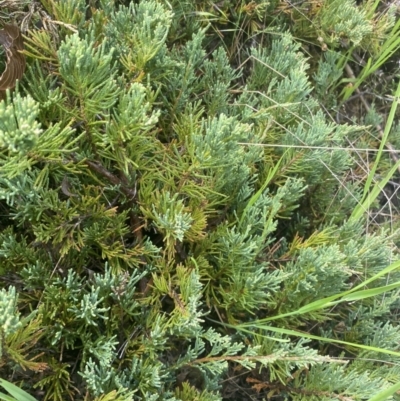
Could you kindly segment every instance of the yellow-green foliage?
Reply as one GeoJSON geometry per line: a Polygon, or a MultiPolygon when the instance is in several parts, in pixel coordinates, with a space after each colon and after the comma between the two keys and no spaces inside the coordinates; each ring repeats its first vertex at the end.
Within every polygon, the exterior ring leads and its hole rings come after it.
{"type": "Polygon", "coordinates": [[[332,122],[345,61],[349,59],[349,48],[375,50],[393,24],[392,10],[378,15],[372,4],[357,5],[349,0],[306,2],[296,7],[287,2],[159,0],[125,1],[44,0],[40,3],[26,0],[9,9],[4,18],[25,28],[26,73],[15,91],[0,103],[0,335],[2,376],[43,400],[127,401],[248,399],[252,396],[299,400],[366,400],[400,381],[396,308],[399,274],[395,264],[388,275],[379,274],[396,258],[395,249],[386,232],[367,233],[361,218],[348,219],[363,195],[363,187],[347,175],[355,165],[349,142],[359,147],[368,127],[332,122]]]}

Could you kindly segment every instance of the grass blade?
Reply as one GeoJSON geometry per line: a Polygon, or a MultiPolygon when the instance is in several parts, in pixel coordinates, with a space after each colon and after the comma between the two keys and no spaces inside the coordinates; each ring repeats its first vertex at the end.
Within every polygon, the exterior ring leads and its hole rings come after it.
{"type": "MultiPolygon", "coordinates": [[[[341,302],[347,302],[351,300],[356,300],[371,297],[383,292],[392,290],[400,287],[400,282],[397,282],[384,287],[380,287],[364,290],[363,288],[368,284],[387,274],[400,268],[400,261],[396,261],[370,278],[364,281],[355,287],[347,291],[314,301],[294,311],[261,319],[258,322],[260,323],[279,319],[290,316],[299,315],[323,309],[329,307],[331,307],[341,302]]],[[[248,325],[254,325],[254,321],[248,325]]]]}
{"type": "MultiPolygon", "coordinates": [[[[272,326],[266,325],[259,325],[254,321],[253,325],[256,329],[275,332],[281,334],[299,337],[331,343],[336,343],[341,344],[374,352],[383,353],[400,357],[400,352],[390,350],[366,345],[348,342],[332,338],[321,337],[304,332],[288,329],[280,328],[272,326]]],[[[226,324],[226,326],[232,328],[245,332],[249,333],[254,334],[254,330],[253,332],[248,325],[232,325],[226,324]]],[[[269,338],[271,337],[266,336],[265,337],[269,338]]],[[[263,334],[260,335],[264,337],[263,334]]]]}
{"type": "Polygon", "coordinates": [[[386,286],[369,289],[355,292],[348,295],[342,298],[340,301],[341,302],[345,301],[346,302],[354,301],[363,299],[376,296],[385,292],[387,292],[397,288],[400,288],[400,282],[397,282],[386,286]]]}
{"type": "Polygon", "coordinates": [[[17,401],[16,399],[9,396],[5,394],[0,392],[0,400],[5,401],[17,401]]]}
{"type": "Polygon", "coordinates": [[[0,385],[12,395],[16,400],[20,401],[37,401],[36,399],[26,392],[13,384],[5,380],[1,379],[0,380],[0,385]]]}
{"type": "Polygon", "coordinates": [[[383,390],[374,396],[369,399],[368,401],[383,401],[387,400],[387,398],[391,396],[399,390],[400,390],[400,383],[396,383],[390,387],[384,390],[383,390]]]}
{"type": "Polygon", "coordinates": [[[397,108],[400,95],[400,82],[397,88],[387,121],[376,159],[367,179],[364,187],[363,200],[355,208],[351,216],[352,219],[359,219],[375,200],[381,191],[383,187],[392,176],[397,168],[400,161],[393,166],[385,177],[380,183],[376,184],[372,190],[371,189],[372,182],[374,177],[381,157],[391,129],[397,108]]]}
{"type": "Polygon", "coordinates": [[[283,155],[274,167],[275,168],[269,170],[267,177],[265,181],[259,190],[251,197],[243,211],[242,215],[240,219],[240,224],[242,223],[248,211],[257,201],[263,193],[271,181],[278,171],[280,165],[283,159],[284,155],[283,155]]]}
{"type": "MultiPolygon", "coordinates": [[[[382,191],[385,186],[389,180],[393,177],[393,175],[400,166],[400,159],[388,172],[382,181],[374,185],[374,186],[371,192],[365,194],[366,196],[362,202],[357,205],[354,209],[350,218],[357,220],[361,218],[363,214],[369,210],[372,204],[382,191]]],[[[369,187],[371,183],[367,178],[366,188],[370,188],[369,187]]],[[[371,173],[369,177],[372,177],[371,173]]]]}

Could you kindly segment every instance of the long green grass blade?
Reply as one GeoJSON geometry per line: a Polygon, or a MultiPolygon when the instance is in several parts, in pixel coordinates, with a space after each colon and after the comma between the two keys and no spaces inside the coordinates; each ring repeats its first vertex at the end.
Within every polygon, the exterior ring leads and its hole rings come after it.
{"type": "Polygon", "coordinates": [[[367,180],[367,184],[364,190],[364,193],[368,192],[374,176],[376,171],[386,143],[391,129],[397,108],[398,102],[398,98],[400,95],[400,82],[395,93],[395,98],[392,104],[388,118],[385,127],[383,135],[377,155],[375,162],[367,180]]]}
{"type": "MultiPolygon", "coordinates": [[[[344,102],[364,83],[364,82],[369,76],[375,72],[393,56],[400,48],[400,20],[398,20],[387,37],[387,38],[380,48],[379,54],[377,56],[369,58],[357,78],[343,79],[341,81],[342,83],[351,82],[352,86],[347,86],[343,89],[341,94],[344,102]]],[[[354,49],[347,53],[347,55],[343,57],[344,62],[339,63],[339,67],[343,67],[349,60],[354,49]]]]}
{"type": "Polygon", "coordinates": [[[355,207],[351,216],[351,219],[359,219],[375,200],[388,180],[392,177],[394,172],[398,167],[398,163],[393,166],[382,181],[374,186],[371,191],[371,185],[376,173],[377,168],[390,132],[395,116],[400,95],[400,82],[399,82],[386,124],[381,142],[376,159],[367,179],[364,187],[363,200],[355,207]]]}
{"type": "Polygon", "coordinates": [[[396,261],[379,272],[375,274],[375,275],[364,281],[355,287],[351,290],[350,290],[345,293],[350,293],[355,291],[364,287],[368,284],[383,276],[392,272],[400,268],[400,261],[396,261]]]}
{"type": "Polygon", "coordinates": [[[375,0],[374,4],[368,11],[366,15],[367,15],[367,17],[372,19],[377,8],[380,3],[380,0],[375,0]]]}
{"type": "Polygon", "coordinates": [[[18,401],[37,401],[36,399],[26,392],[13,384],[5,380],[1,379],[0,380],[0,385],[6,390],[18,401]]]}
{"type": "Polygon", "coordinates": [[[374,396],[369,399],[368,401],[383,401],[387,400],[387,398],[391,396],[399,390],[400,390],[400,383],[396,383],[390,387],[384,390],[383,390],[374,396]]]}
{"type": "MultiPolygon", "coordinates": [[[[251,327],[261,330],[305,338],[326,342],[330,342],[342,344],[370,351],[384,353],[400,357],[400,353],[386,349],[348,342],[336,339],[322,337],[303,332],[265,325],[265,322],[280,319],[289,316],[303,314],[329,307],[341,302],[345,302],[356,301],[375,296],[391,290],[400,288],[400,282],[393,283],[389,285],[365,290],[363,289],[366,285],[395,270],[400,267],[400,261],[397,261],[387,267],[370,278],[364,281],[352,289],[326,298],[315,301],[298,309],[298,310],[284,314],[278,315],[252,322],[239,325],[233,325],[216,322],[223,325],[243,332],[252,333],[251,327]]],[[[263,337],[272,338],[270,337],[262,334],[263,337]]]]}
{"type": "MultiPolygon", "coordinates": [[[[379,183],[375,184],[371,192],[366,194],[366,197],[363,202],[359,203],[354,209],[350,218],[353,219],[360,219],[364,213],[368,212],[372,204],[376,199],[382,191],[384,187],[387,183],[393,176],[393,175],[400,166],[400,159],[388,172],[384,178],[379,183]]],[[[367,182],[366,187],[371,185],[367,182]]]]}
{"type": "MultiPolygon", "coordinates": [[[[364,290],[363,288],[368,284],[387,274],[400,268],[400,261],[396,261],[378,273],[351,289],[310,303],[294,311],[283,314],[273,316],[257,321],[260,323],[279,319],[291,316],[304,314],[330,307],[341,302],[347,302],[351,300],[355,300],[362,299],[377,295],[379,293],[392,290],[400,287],[400,281],[384,287],[376,287],[378,288],[364,290]]],[[[254,322],[248,324],[254,326],[254,322]]]]}
{"type": "Polygon", "coordinates": [[[243,211],[242,215],[240,219],[240,223],[242,223],[245,216],[248,211],[257,201],[263,193],[272,180],[273,178],[277,173],[280,165],[283,159],[284,155],[283,155],[274,167],[275,168],[269,170],[267,177],[265,181],[259,190],[251,197],[243,211]]]}
{"type": "Polygon", "coordinates": [[[9,396],[3,393],[0,393],[0,400],[5,401],[19,401],[17,400],[16,399],[9,396]]]}
{"type": "MultiPolygon", "coordinates": [[[[253,327],[256,329],[275,332],[281,334],[322,341],[324,342],[335,343],[341,344],[374,352],[383,353],[400,357],[400,352],[390,350],[366,345],[348,342],[332,338],[321,337],[304,332],[293,330],[275,327],[267,325],[260,325],[254,322],[253,327]]],[[[254,334],[254,331],[250,330],[247,325],[230,325],[226,324],[227,327],[235,328],[237,330],[249,333],[254,334]]],[[[257,334],[260,335],[264,337],[264,334],[257,334]]]]}
{"type": "Polygon", "coordinates": [[[400,282],[396,282],[386,286],[369,289],[355,292],[343,297],[340,301],[341,302],[347,302],[359,300],[367,298],[376,296],[385,292],[387,292],[397,288],[398,290],[400,287],[400,282]]]}

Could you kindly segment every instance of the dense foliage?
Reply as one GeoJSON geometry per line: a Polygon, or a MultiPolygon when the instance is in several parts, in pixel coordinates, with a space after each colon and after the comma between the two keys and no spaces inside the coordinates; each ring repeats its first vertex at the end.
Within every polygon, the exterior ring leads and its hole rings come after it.
{"type": "MultiPolygon", "coordinates": [[[[397,237],[381,212],[379,223],[375,214],[387,193],[375,185],[393,165],[392,153],[374,152],[390,132],[382,132],[380,111],[390,108],[393,93],[393,79],[380,79],[380,88],[375,85],[384,67],[397,74],[390,59],[397,50],[396,6],[348,0],[305,1],[297,5],[283,1],[144,0],[140,1],[84,0],[0,1],[3,22],[17,24],[24,33],[26,71],[20,83],[0,104],[0,376],[42,400],[202,400],[366,400],[400,381],[399,351],[397,237]],[[375,95],[368,110],[357,110],[363,85],[375,95]]],[[[393,125],[389,138],[396,147],[398,126],[393,125]]]]}

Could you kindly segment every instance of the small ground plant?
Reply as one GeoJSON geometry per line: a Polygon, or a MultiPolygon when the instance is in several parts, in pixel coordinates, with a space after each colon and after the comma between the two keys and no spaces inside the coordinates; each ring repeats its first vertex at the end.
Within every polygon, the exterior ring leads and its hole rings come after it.
{"type": "Polygon", "coordinates": [[[164,1],[0,0],[3,26],[15,25],[23,35],[24,51],[12,49],[12,36],[2,42],[3,82],[11,90],[17,77],[23,75],[13,91],[5,90],[0,109],[0,357],[2,400],[157,401],[277,400],[344,401],[399,399],[400,384],[399,270],[396,204],[399,135],[397,103],[400,92],[397,67],[392,62],[400,44],[396,5],[346,0],[305,1],[301,3],[233,0],[220,2],[183,0],[164,1]]]}

